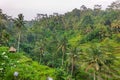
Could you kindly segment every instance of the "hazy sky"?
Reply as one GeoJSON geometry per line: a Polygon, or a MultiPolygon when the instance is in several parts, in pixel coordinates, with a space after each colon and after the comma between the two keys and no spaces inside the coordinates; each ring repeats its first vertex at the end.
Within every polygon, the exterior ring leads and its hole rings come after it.
{"type": "Polygon", "coordinates": [[[11,16],[16,17],[19,13],[23,13],[25,17],[25,19],[29,20],[35,17],[37,13],[43,13],[52,14],[53,12],[57,12],[62,14],[66,12],[70,11],[75,8],[78,8],[79,9],[81,5],[85,5],[86,7],[93,8],[94,5],[97,4],[101,4],[103,8],[106,8],[108,4],[109,5],[112,2],[116,0],[0,0],[0,7],[3,11],[5,13],[11,16]]]}

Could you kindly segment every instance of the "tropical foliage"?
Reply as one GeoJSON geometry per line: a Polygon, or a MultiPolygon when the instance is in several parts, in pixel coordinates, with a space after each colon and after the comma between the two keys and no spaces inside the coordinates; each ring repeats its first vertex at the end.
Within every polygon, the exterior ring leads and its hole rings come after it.
{"type": "Polygon", "coordinates": [[[82,5],[79,9],[75,9],[62,15],[55,13],[53,15],[39,14],[37,15],[36,19],[35,19],[31,21],[25,21],[23,15],[24,14],[20,14],[17,16],[19,17],[14,19],[5,14],[4,15],[1,9],[0,12],[0,47],[0,61],[0,79],[11,80],[15,79],[14,78],[13,73],[16,71],[20,72],[19,73],[19,77],[18,75],[19,80],[45,80],[47,76],[51,76],[54,80],[119,80],[120,78],[120,42],[120,5],[120,1],[115,1],[117,2],[114,2],[110,5],[104,10],[102,10],[102,6],[100,5],[96,5],[95,4],[94,9],[87,8],[86,6],[82,5]],[[11,47],[9,46],[13,46],[17,49],[18,53],[9,53],[7,48],[6,47],[11,47]]]}

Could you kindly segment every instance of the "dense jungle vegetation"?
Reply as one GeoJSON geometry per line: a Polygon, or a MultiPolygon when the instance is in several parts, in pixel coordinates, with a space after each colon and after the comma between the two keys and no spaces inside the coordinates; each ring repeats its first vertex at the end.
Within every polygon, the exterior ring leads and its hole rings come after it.
{"type": "Polygon", "coordinates": [[[33,20],[29,21],[25,21],[24,18],[23,14],[19,14],[17,18],[13,18],[2,12],[2,9],[0,9],[0,80],[46,80],[47,76],[51,77],[55,80],[120,80],[120,2],[119,0],[115,2],[114,2],[110,5],[104,10],[100,9],[103,7],[100,5],[95,5],[93,9],[87,8],[86,6],[82,5],[79,10],[75,8],[75,9],[62,15],[57,13],[52,14],[54,15],[41,14],[37,14],[36,18],[33,20]],[[17,53],[10,53],[9,51],[9,47],[10,47],[12,46],[17,49],[17,53]],[[15,71],[19,72],[17,79],[13,76],[13,75],[15,71]]]}

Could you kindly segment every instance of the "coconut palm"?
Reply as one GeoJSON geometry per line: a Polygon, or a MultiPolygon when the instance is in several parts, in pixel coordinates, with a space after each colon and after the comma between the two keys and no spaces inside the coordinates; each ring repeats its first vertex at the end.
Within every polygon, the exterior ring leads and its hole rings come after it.
{"type": "Polygon", "coordinates": [[[71,76],[73,76],[75,63],[79,58],[80,53],[81,53],[79,48],[75,47],[71,47],[70,49],[69,47],[69,53],[67,53],[68,59],[67,59],[69,64],[71,64],[71,76]]]}
{"type": "Polygon", "coordinates": [[[85,70],[87,72],[89,71],[87,70],[93,69],[93,79],[96,80],[96,78],[99,78],[97,77],[102,78],[102,77],[100,76],[104,74],[105,75],[108,77],[110,77],[109,73],[110,75],[111,74],[112,75],[111,71],[110,73],[111,70],[112,71],[109,66],[111,63],[112,65],[113,60],[112,62],[113,58],[112,60],[113,57],[109,56],[112,54],[105,54],[107,53],[105,49],[104,51],[103,47],[102,49],[101,46],[93,45],[95,46],[91,46],[88,50],[87,48],[87,57],[86,55],[87,59],[86,57],[87,65],[87,66],[85,70]],[[100,74],[101,74],[101,75],[97,75],[97,73],[100,74]],[[105,72],[108,71],[110,72],[108,73],[109,72],[105,72]]]}
{"type": "Polygon", "coordinates": [[[64,63],[65,53],[66,53],[67,41],[66,37],[64,36],[65,37],[61,40],[57,50],[57,52],[61,50],[62,52],[62,67],[64,63]]]}
{"type": "Polygon", "coordinates": [[[6,43],[7,42],[9,37],[8,36],[7,29],[7,25],[6,27],[7,23],[7,15],[2,13],[2,10],[0,8],[0,44],[6,43]]]}
{"type": "Polygon", "coordinates": [[[25,23],[24,22],[24,18],[23,14],[19,14],[18,16],[19,17],[14,20],[14,21],[16,28],[17,26],[18,32],[18,41],[17,50],[19,53],[20,44],[21,36],[21,32],[22,26],[23,28],[25,23]]]}

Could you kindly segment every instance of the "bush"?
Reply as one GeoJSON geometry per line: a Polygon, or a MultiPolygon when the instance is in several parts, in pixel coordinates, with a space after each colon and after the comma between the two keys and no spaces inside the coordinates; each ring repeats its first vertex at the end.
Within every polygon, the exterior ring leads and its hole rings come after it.
{"type": "Polygon", "coordinates": [[[55,72],[55,77],[56,75],[55,80],[66,80],[67,74],[63,69],[56,69],[55,72]]]}
{"type": "Polygon", "coordinates": [[[8,48],[6,47],[0,47],[0,80],[14,80],[14,78],[15,78],[13,74],[17,71],[19,74],[19,75],[17,79],[22,80],[46,80],[47,76],[47,75],[53,77],[53,78],[55,77],[54,70],[55,69],[52,69],[46,66],[41,65],[36,62],[32,61],[33,60],[23,55],[25,54],[22,53],[15,53],[13,54],[8,52],[8,48]]]}

